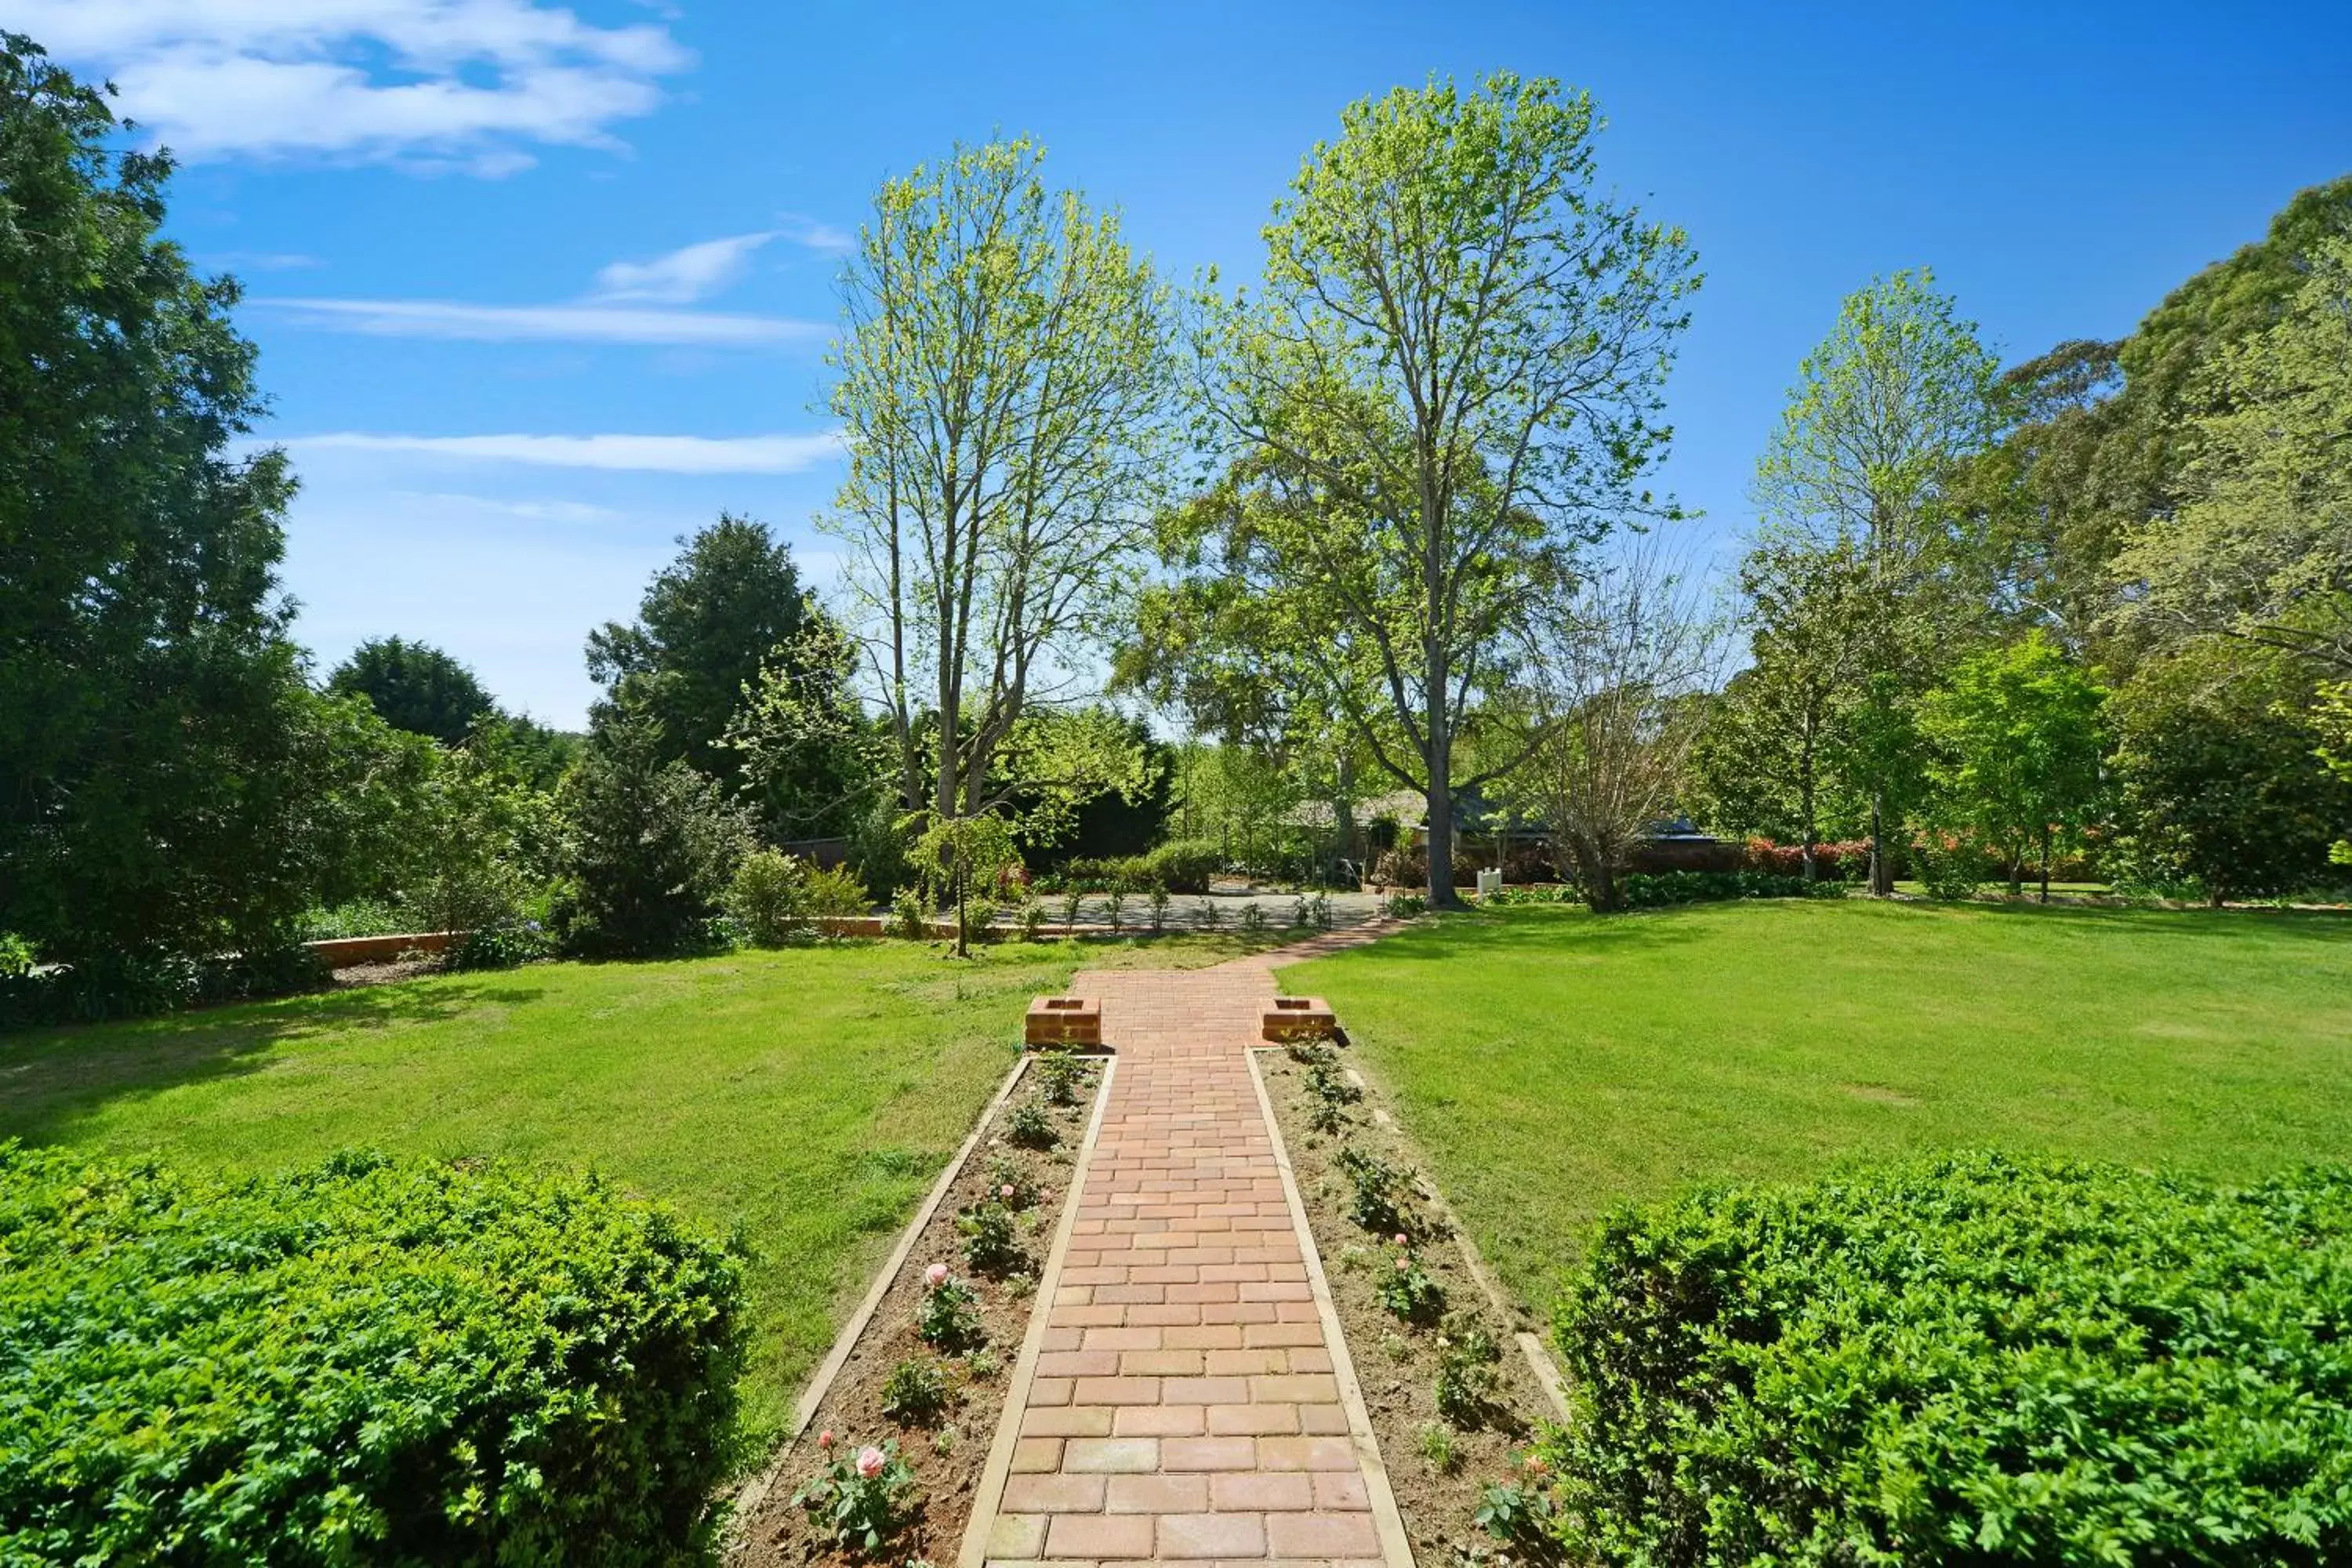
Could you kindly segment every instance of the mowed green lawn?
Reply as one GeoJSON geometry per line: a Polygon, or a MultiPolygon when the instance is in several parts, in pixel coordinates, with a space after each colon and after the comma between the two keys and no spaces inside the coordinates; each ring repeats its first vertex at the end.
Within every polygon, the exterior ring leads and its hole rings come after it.
{"type": "Polygon", "coordinates": [[[1968,1144],[2053,1152],[2241,1179],[2312,1160],[2352,1160],[2352,920],[2337,915],[1900,904],[1853,901],[1719,904],[1607,918],[1543,908],[1444,918],[1382,942],[1284,971],[1285,989],[1331,999],[1368,1068],[1393,1092],[1444,1188],[1516,1293],[1545,1308],[1600,1216],[1614,1206],[1721,1178],[1805,1179],[1852,1163],[1968,1144]]]}
{"type": "Polygon", "coordinates": [[[747,1416],[763,1439],[787,1417],[795,1387],[824,1349],[887,1246],[1013,1061],[1028,996],[1063,988],[1075,966],[1202,963],[1243,949],[1242,938],[1186,938],[1141,942],[999,945],[961,963],[913,943],[843,944],[667,963],[537,965],[517,971],[441,977],[129,1024],[0,1038],[0,1135],[119,1155],[152,1152],[184,1167],[238,1172],[280,1168],[352,1145],[437,1157],[501,1156],[601,1171],[629,1189],[670,1201],[722,1237],[737,1226],[753,1250],[754,1361],[747,1382],[747,1416]]]}

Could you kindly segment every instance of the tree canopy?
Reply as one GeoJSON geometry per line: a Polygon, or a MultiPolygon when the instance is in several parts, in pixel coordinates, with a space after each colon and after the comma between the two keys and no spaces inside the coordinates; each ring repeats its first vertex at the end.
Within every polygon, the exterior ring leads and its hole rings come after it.
{"type": "Polygon", "coordinates": [[[469,668],[439,647],[394,637],[365,640],[330,675],[327,686],[331,692],[365,697],[381,717],[393,727],[453,745],[464,740],[481,721],[496,713],[498,705],[469,668]]]}

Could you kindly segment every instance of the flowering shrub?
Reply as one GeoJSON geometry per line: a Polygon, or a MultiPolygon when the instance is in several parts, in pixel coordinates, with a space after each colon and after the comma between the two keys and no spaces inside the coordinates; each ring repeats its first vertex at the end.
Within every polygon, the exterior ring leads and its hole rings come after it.
{"type": "Polygon", "coordinates": [[[1446,1420],[1461,1426],[1475,1425],[1492,1400],[1498,1381],[1499,1346],[1481,1322],[1463,1312],[1447,1313],[1439,1333],[1440,1358],[1434,1390],[1436,1408],[1446,1420]]]}
{"type": "Polygon", "coordinates": [[[947,1264],[935,1262],[927,1268],[924,1294],[917,1308],[916,1322],[918,1336],[936,1348],[951,1354],[976,1347],[984,1340],[984,1328],[978,1312],[976,1297],[968,1283],[953,1278],[947,1264]]]}
{"type": "Polygon", "coordinates": [[[1027,1209],[1039,1200],[1040,1189],[1027,1166],[1018,1159],[1000,1153],[991,1157],[987,1170],[987,1184],[998,1202],[1012,1209],[1027,1209]]]}
{"type": "Polygon", "coordinates": [[[1709,872],[1680,871],[1651,875],[1629,875],[1618,879],[1617,887],[1626,908],[1654,908],[1696,902],[1745,899],[1815,898],[1842,899],[1846,895],[1846,886],[1838,882],[1807,882],[1801,877],[1783,877],[1753,872],[1709,872]]]}
{"type": "MultiPolygon", "coordinates": [[[[1803,845],[1780,845],[1768,837],[1755,837],[1745,841],[1742,869],[1767,875],[1801,878],[1804,875],[1803,845]]],[[[1858,880],[1866,874],[1870,849],[1869,841],[1865,840],[1820,842],[1815,845],[1815,866],[1819,879],[1825,880],[1858,880]]]]}
{"type": "Polygon", "coordinates": [[[2352,1560],[2352,1169],[2314,1169],[2234,1192],[2185,1177],[1977,1152],[1793,1188],[1727,1188],[1611,1219],[1555,1310],[1554,1331],[1583,1408],[1545,1447],[1562,1486],[1557,1533],[1573,1554],[1604,1562],[2317,1563],[2352,1560]]]}
{"type": "Polygon", "coordinates": [[[1434,1320],[1444,1310],[1445,1296],[1443,1287],[1426,1273],[1412,1251],[1406,1238],[1401,1232],[1396,1237],[1396,1247],[1389,1266],[1377,1271],[1374,1287],[1382,1307],[1403,1322],[1424,1323],[1434,1320]]]}
{"type": "Polygon", "coordinates": [[[898,1531],[905,1521],[905,1506],[913,1489],[913,1473],[899,1456],[894,1440],[848,1452],[845,1445],[827,1442],[832,1433],[822,1434],[819,1447],[828,1457],[821,1470],[794,1495],[793,1503],[807,1510],[842,1549],[874,1554],[898,1531]]]}

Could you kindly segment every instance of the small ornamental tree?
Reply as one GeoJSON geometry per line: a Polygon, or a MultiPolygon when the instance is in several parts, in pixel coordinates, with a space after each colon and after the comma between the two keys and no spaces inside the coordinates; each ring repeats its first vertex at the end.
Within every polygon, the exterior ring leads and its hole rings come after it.
{"type": "Polygon", "coordinates": [[[2019,643],[1979,655],[1958,666],[1947,685],[1928,694],[1920,709],[1920,729],[1934,749],[1928,767],[1930,782],[1953,826],[1967,826],[2000,849],[2012,895],[2020,890],[2026,857],[2038,851],[2042,900],[2047,903],[2053,844],[2079,835],[2095,815],[2101,793],[2103,688],[2037,630],[2019,643]]]}

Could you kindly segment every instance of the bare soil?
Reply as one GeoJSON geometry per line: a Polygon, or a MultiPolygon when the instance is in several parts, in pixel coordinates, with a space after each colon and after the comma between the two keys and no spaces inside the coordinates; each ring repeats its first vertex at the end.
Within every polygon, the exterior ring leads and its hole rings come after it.
{"type": "MultiPolygon", "coordinates": [[[[1538,1423],[1554,1415],[1515,1338],[1525,1314],[1492,1300],[1478,1280],[1413,1148],[1381,1104],[1379,1089],[1351,1071],[1343,1074],[1362,1098],[1339,1109],[1344,1119],[1338,1133],[1318,1131],[1308,1119],[1318,1103],[1299,1062],[1284,1050],[1264,1050],[1256,1057],[1296,1176],[1403,1524],[1423,1563],[1470,1563],[1528,1555],[1488,1536],[1473,1522],[1486,1486],[1514,1479],[1538,1423]],[[1375,1289],[1382,1270],[1394,1270],[1393,1236],[1367,1232],[1349,1218],[1353,1184],[1336,1161],[1345,1146],[1359,1149],[1412,1174],[1408,1226],[1412,1256],[1444,1290],[1451,1326],[1475,1320],[1500,1351],[1492,1394],[1475,1417],[1450,1423],[1438,1413],[1435,1392],[1442,1324],[1402,1322],[1383,1306],[1375,1289]]],[[[1349,1053],[1335,1053],[1345,1068],[1349,1053]]]]}
{"type": "Polygon", "coordinates": [[[1074,1105],[1055,1106],[1047,1100],[1043,1075],[1034,1063],[984,1131],[980,1143],[909,1251],[806,1429],[781,1450],[774,1483],[736,1529],[730,1568],[843,1568],[867,1562],[951,1561],[958,1548],[1036,1299],[1034,1286],[1071,1188],[1076,1157],[1100,1085],[1103,1058],[1082,1058],[1074,1105]],[[916,1477],[916,1495],[900,1531],[871,1558],[837,1546],[793,1500],[824,1465],[818,1437],[829,1430],[840,1452],[892,1440],[916,1477]],[[1025,1268],[991,1278],[966,1262],[956,1222],[960,1212],[995,1194],[998,1161],[1009,1161],[1025,1172],[1039,1196],[1019,1217],[1025,1268]],[[965,1354],[945,1356],[919,1339],[914,1317],[925,1291],[925,1269],[943,1261],[976,1292],[985,1343],[965,1354]],[[950,1392],[945,1410],[929,1424],[902,1425],[883,1413],[883,1386],[901,1362],[935,1361],[946,1373],[950,1392]],[[1055,1149],[1042,1152],[1017,1147],[1000,1130],[1026,1103],[1043,1108],[1059,1137],[1055,1149]]]}

